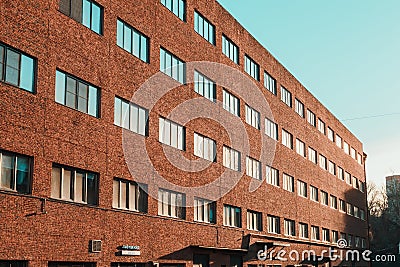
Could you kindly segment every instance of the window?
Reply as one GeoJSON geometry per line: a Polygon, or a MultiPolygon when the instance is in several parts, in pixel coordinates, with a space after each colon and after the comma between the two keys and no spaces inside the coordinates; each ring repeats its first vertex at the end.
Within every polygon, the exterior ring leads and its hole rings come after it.
{"type": "Polygon", "coordinates": [[[186,9],[186,4],[185,0],[161,0],[162,5],[163,5],[180,19],[183,21],[185,21],[186,14],[185,7],[186,9]]]}
{"type": "Polygon", "coordinates": [[[351,174],[347,172],[345,172],[345,180],[347,184],[351,185],[351,174]]]}
{"type": "Polygon", "coordinates": [[[357,153],[357,161],[361,166],[362,164],[362,157],[360,153],[357,153]]]}
{"type": "Polygon", "coordinates": [[[231,40],[224,35],[222,35],[222,51],[224,55],[225,55],[233,61],[234,63],[239,64],[239,49],[237,45],[231,40]]]}
{"type": "Polygon", "coordinates": [[[99,88],[93,86],[86,82],[64,72],[57,70],[56,73],[56,77],[55,100],[56,102],[71,108],[90,115],[95,117],[99,117],[100,115],[99,109],[100,105],[100,92],[99,88]]]}
{"type": "Polygon", "coordinates": [[[341,232],[340,235],[340,239],[344,239],[347,240],[346,235],[345,233],[341,232]]]}
{"type": "Polygon", "coordinates": [[[262,213],[248,210],[247,213],[247,229],[252,230],[258,231],[262,231],[262,213]]]}
{"type": "Polygon", "coordinates": [[[268,233],[280,234],[280,218],[275,216],[268,215],[267,217],[268,223],[268,233]]]}
{"type": "Polygon", "coordinates": [[[342,138],[338,135],[336,133],[336,142],[335,140],[337,147],[342,148],[342,138]]]}
{"type": "Polygon", "coordinates": [[[260,129],[260,113],[246,104],[245,110],[246,112],[246,123],[247,123],[257,129],[260,129]]]}
{"type": "Polygon", "coordinates": [[[301,101],[296,98],[295,99],[295,112],[300,116],[303,118],[304,118],[304,105],[301,101]]]}
{"type": "Polygon", "coordinates": [[[145,62],[149,62],[149,38],[128,24],[117,18],[117,45],[133,55],[138,58],[145,62]]]}
{"type": "Polygon", "coordinates": [[[261,180],[261,162],[258,161],[250,157],[246,157],[246,173],[247,175],[256,179],[261,180]]]}
{"type": "Polygon", "coordinates": [[[180,150],[185,150],[185,129],[184,127],[169,120],[161,117],[159,119],[159,141],[164,144],[174,147],[180,150]]]}
{"type": "Polygon", "coordinates": [[[256,80],[258,81],[260,80],[260,76],[259,65],[252,59],[249,56],[245,55],[245,72],[247,73],[256,80]]]}
{"type": "Polygon", "coordinates": [[[309,237],[308,232],[308,225],[304,223],[299,223],[299,237],[301,238],[305,238],[307,239],[309,237]]]}
{"type": "Polygon", "coordinates": [[[224,205],[224,225],[227,226],[237,227],[241,227],[241,208],[228,205],[224,205]]]}
{"type": "Polygon", "coordinates": [[[28,261],[23,261],[7,260],[0,260],[0,266],[3,267],[28,267],[28,261]]]}
{"type": "Polygon", "coordinates": [[[319,154],[319,165],[322,169],[327,170],[327,161],[326,157],[321,154],[319,154]]]}
{"type": "Polygon", "coordinates": [[[336,243],[335,244],[337,243],[339,239],[339,235],[338,231],[332,230],[332,243],[336,243]]]}
{"type": "Polygon", "coordinates": [[[320,240],[319,231],[319,227],[317,226],[311,226],[311,239],[314,240],[320,240]]]}
{"type": "Polygon", "coordinates": [[[349,145],[347,142],[343,141],[343,147],[344,151],[346,154],[350,154],[350,150],[349,145]]]}
{"type": "Polygon", "coordinates": [[[240,152],[237,151],[231,148],[224,146],[223,149],[223,166],[236,171],[240,171],[241,169],[241,156],[240,152]]]}
{"type": "Polygon", "coordinates": [[[313,149],[310,147],[308,149],[308,154],[309,160],[315,164],[317,164],[317,152],[313,149]]]}
{"type": "MultiPolygon", "coordinates": [[[[206,254],[193,254],[193,267],[210,267],[210,255],[206,254]]],[[[186,265],[182,264],[175,264],[171,265],[167,264],[163,264],[160,266],[165,267],[169,267],[167,266],[176,267],[183,267],[186,265]]],[[[144,265],[143,267],[145,267],[144,265]]]]}
{"type": "Polygon", "coordinates": [[[322,120],[318,118],[318,129],[321,133],[325,135],[325,124],[322,120]]]}
{"type": "Polygon", "coordinates": [[[360,219],[365,221],[366,217],[365,216],[365,211],[363,209],[359,209],[360,217],[360,219]]]}
{"type": "Polygon", "coordinates": [[[194,155],[213,162],[215,161],[216,153],[216,142],[213,140],[209,138],[203,136],[196,133],[194,133],[194,155]]]}
{"type": "Polygon", "coordinates": [[[88,0],[60,0],[59,7],[60,12],[66,15],[90,29],[98,34],[102,34],[103,29],[103,7],[92,1],[88,0]]]}
{"type": "Polygon", "coordinates": [[[272,167],[268,166],[266,166],[266,181],[267,183],[272,185],[279,186],[279,171],[276,169],[272,167]]]}
{"type": "Polygon", "coordinates": [[[293,138],[292,134],[283,129],[282,130],[282,144],[287,147],[291,149],[293,149],[293,138]]]}
{"type": "Polygon", "coordinates": [[[118,178],[113,180],[113,208],[123,209],[142,212],[147,213],[148,205],[147,185],[139,185],[135,182],[119,179],[118,178]]]}
{"type": "Polygon", "coordinates": [[[324,191],[321,190],[321,204],[324,205],[328,206],[328,193],[324,191]]]}
{"type": "Polygon", "coordinates": [[[310,199],[317,202],[319,201],[318,194],[318,188],[314,187],[315,186],[310,186],[310,199]]]}
{"type": "Polygon", "coordinates": [[[350,234],[348,234],[348,240],[347,238],[348,242],[347,243],[348,247],[352,247],[353,245],[353,236],[350,234]]]}
{"type": "Polygon", "coordinates": [[[348,203],[346,205],[347,214],[353,216],[354,216],[354,206],[352,204],[348,203]]]}
{"type": "Polygon", "coordinates": [[[240,116],[240,100],[232,94],[225,90],[223,90],[223,108],[233,114],[233,115],[240,116]]]}
{"type": "Polygon", "coordinates": [[[298,195],[303,197],[307,198],[307,184],[304,182],[299,180],[297,181],[298,189],[298,195]]]}
{"type": "Polygon", "coordinates": [[[215,27],[204,17],[199,13],[196,10],[194,13],[194,30],[206,40],[210,43],[214,45],[215,45],[215,27]]]}
{"type": "Polygon", "coordinates": [[[198,222],[212,223],[216,223],[216,202],[195,197],[194,200],[194,220],[198,222]]]}
{"type": "Polygon", "coordinates": [[[278,140],[278,125],[274,122],[266,118],[265,120],[265,124],[266,126],[265,131],[266,135],[270,137],[275,140],[278,140]]]}
{"type": "Polygon", "coordinates": [[[297,235],[295,233],[295,221],[286,219],[284,219],[284,234],[288,236],[293,236],[297,235]]]}
{"type": "Polygon", "coordinates": [[[148,110],[141,107],[133,103],[131,103],[118,97],[115,97],[114,120],[114,124],[144,136],[148,136],[148,110]]]}
{"type": "Polygon", "coordinates": [[[264,72],[264,86],[267,90],[271,92],[275,95],[277,94],[276,89],[276,81],[271,75],[266,72],[264,72]]]}
{"type": "Polygon", "coordinates": [[[354,159],[356,159],[356,150],[352,147],[351,146],[350,153],[351,157],[354,159]]]}
{"type": "MultiPolygon", "coordinates": [[[[281,101],[283,101],[287,106],[292,107],[292,97],[291,92],[289,92],[286,88],[282,87],[281,88],[281,101]]],[[[303,107],[303,112],[304,110],[304,105],[303,107]]]]}
{"type": "Polygon", "coordinates": [[[359,189],[358,186],[358,180],[354,175],[352,178],[352,186],[357,189],[359,189]]]}
{"type": "Polygon", "coordinates": [[[19,52],[8,46],[0,43],[0,81],[5,82],[18,87],[29,92],[35,92],[36,63],[36,59],[33,58],[24,53],[19,52]]]}
{"type": "Polygon", "coordinates": [[[339,210],[342,212],[346,212],[346,202],[344,200],[340,199],[339,200],[339,210]]]}
{"type": "Polygon", "coordinates": [[[52,198],[56,198],[69,201],[94,205],[98,205],[98,174],[90,172],[69,167],[64,167],[54,164],[52,168],[51,195],[52,198]]]}
{"type": "Polygon", "coordinates": [[[362,181],[358,180],[359,186],[359,190],[364,193],[365,189],[365,185],[362,181]]]}
{"type": "Polygon", "coordinates": [[[215,82],[210,79],[202,74],[195,70],[194,73],[194,88],[195,92],[203,96],[213,102],[217,101],[216,100],[216,86],[215,82]]]}
{"type": "Polygon", "coordinates": [[[366,239],[365,238],[361,238],[361,248],[365,249],[367,245],[366,244],[366,239]]]}
{"type": "Polygon", "coordinates": [[[336,209],[338,208],[337,197],[332,195],[330,195],[330,206],[332,209],[336,209]]]}
{"type": "Polygon", "coordinates": [[[360,218],[359,209],[357,206],[354,206],[354,215],[356,218],[360,218]]]}
{"type": "Polygon", "coordinates": [[[315,115],[311,110],[307,109],[307,119],[308,123],[315,127],[316,127],[316,117],[315,115]]]}
{"type": "Polygon", "coordinates": [[[186,199],[185,194],[180,193],[163,189],[159,189],[158,192],[158,215],[177,218],[185,219],[186,215],[185,204],[186,199]]]}
{"type": "Polygon", "coordinates": [[[286,174],[283,174],[283,189],[284,189],[290,192],[294,192],[294,177],[290,176],[286,174]]]}
{"type": "Polygon", "coordinates": [[[186,81],[186,67],[184,62],[174,55],[163,48],[160,48],[160,71],[179,82],[183,85],[186,81]]]}
{"type": "Polygon", "coordinates": [[[33,159],[29,157],[15,154],[10,152],[0,151],[0,189],[9,190],[24,194],[31,194],[32,171],[32,167],[33,159]]]}
{"type": "Polygon", "coordinates": [[[296,152],[303,157],[306,157],[305,150],[305,143],[300,140],[301,139],[296,139],[296,152]]]}
{"type": "Polygon", "coordinates": [[[338,166],[338,178],[344,181],[344,172],[343,168],[342,168],[338,166]]]}
{"type": "Polygon", "coordinates": [[[334,131],[329,127],[328,128],[327,133],[328,139],[333,142],[334,142],[334,131]]]}
{"type": "Polygon", "coordinates": [[[355,238],[355,242],[353,243],[355,243],[355,247],[358,248],[360,248],[361,244],[361,242],[360,237],[356,236],[355,238]]]}
{"type": "Polygon", "coordinates": [[[331,161],[329,161],[328,164],[328,169],[329,173],[333,174],[331,175],[336,175],[336,167],[335,163],[334,163],[331,161]]]}
{"type": "Polygon", "coordinates": [[[323,228],[322,229],[322,241],[325,242],[330,242],[330,233],[329,229],[323,228]]]}

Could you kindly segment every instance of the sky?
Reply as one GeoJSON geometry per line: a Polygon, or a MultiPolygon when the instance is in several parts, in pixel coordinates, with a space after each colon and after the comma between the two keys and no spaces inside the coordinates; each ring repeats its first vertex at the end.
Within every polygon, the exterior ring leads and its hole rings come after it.
{"type": "Polygon", "coordinates": [[[400,0],[336,0],[332,1],[310,0],[217,0],[225,8],[276,58],[355,135],[364,144],[364,152],[368,155],[366,163],[367,173],[367,180],[383,186],[386,175],[400,174],[400,0]]]}

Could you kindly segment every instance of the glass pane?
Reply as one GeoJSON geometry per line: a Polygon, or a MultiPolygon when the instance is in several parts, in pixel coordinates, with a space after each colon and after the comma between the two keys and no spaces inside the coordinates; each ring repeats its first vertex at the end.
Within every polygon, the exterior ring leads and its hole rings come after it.
{"type": "Polygon", "coordinates": [[[7,49],[7,57],[6,62],[7,66],[9,66],[16,69],[19,69],[20,59],[20,54],[9,49],[7,49]]]}
{"type": "Polygon", "coordinates": [[[114,106],[114,124],[120,126],[121,126],[122,102],[120,98],[115,97],[114,106]]]}
{"type": "Polygon", "coordinates": [[[122,127],[126,129],[129,129],[129,122],[130,124],[129,118],[130,114],[129,113],[129,103],[122,101],[122,127]]]}
{"type": "Polygon", "coordinates": [[[114,180],[113,183],[113,202],[112,206],[115,208],[119,208],[119,199],[120,197],[119,192],[119,188],[120,182],[118,180],[114,180]]]}
{"type": "Polygon", "coordinates": [[[89,86],[89,90],[88,109],[88,114],[97,117],[99,116],[98,107],[98,89],[92,86],[89,86]]]}
{"type": "Polygon", "coordinates": [[[141,44],[140,59],[141,59],[146,62],[148,61],[148,54],[147,56],[148,52],[148,47],[147,38],[143,36],[141,36],[141,44]]]}
{"type": "Polygon", "coordinates": [[[166,0],[166,7],[170,10],[172,10],[172,0],[166,0]]]}
{"type": "Polygon", "coordinates": [[[79,83],[79,87],[78,85],[79,91],[79,93],[78,91],[80,97],[85,98],[87,99],[88,97],[88,85],[84,84],[80,82],[79,83]]]}
{"type": "Polygon", "coordinates": [[[92,173],[87,173],[87,198],[86,200],[88,204],[98,205],[97,204],[97,175],[96,175],[92,173]]]}
{"type": "Polygon", "coordinates": [[[178,11],[179,9],[178,0],[173,0],[172,7],[173,7],[172,9],[173,13],[177,16],[179,16],[179,12],[178,11]]]}
{"type": "Polygon", "coordinates": [[[56,81],[55,96],[55,100],[56,102],[61,104],[65,104],[65,74],[57,70],[56,73],[56,81]]]}
{"type": "Polygon", "coordinates": [[[140,58],[140,36],[137,32],[133,31],[133,55],[139,58],[140,58]]]}
{"type": "Polygon", "coordinates": [[[0,183],[1,187],[7,188],[10,189],[14,189],[13,177],[14,175],[14,157],[12,156],[8,156],[3,154],[2,157],[2,162],[1,167],[2,165],[1,174],[1,181],[0,183]]]}
{"type": "Polygon", "coordinates": [[[72,172],[67,170],[64,170],[63,176],[62,179],[62,187],[61,198],[64,199],[70,200],[71,198],[71,186],[72,172]]]}
{"type": "Polygon", "coordinates": [[[164,71],[168,76],[173,77],[171,76],[172,74],[172,59],[171,54],[167,53],[166,52],[165,63],[165,71],[164,71]]]}
{"type": "Polygon", "coordinates": [[[18,86],[19,72],[19,70],[9,66],[8,64],[6,67],[6,76],[5,80],[10,83],[14,85],[18,86]]]}
{"type": "Polygon", "coordinates": [[[160,51],[160,71],[165,72],[165,52],[162,48],[160,51]]]}
{"type": "Polygon", "coordinates": [[[165,144],[170,145],[171,141],[170,138],[171,124],[167,121],[165,121],[163,135],[163,140],[165,144]]]}
{"type": "Polygon", "coordinates": [[[51,197],[56,198],[60,198],[61,180],[61,169],[59,168],[53,167],[52,169],[52,173],[51,192],[51,197]]]}
{"type": "Polygon", "coordinates": [[[34,80],[34,61],[32,58],[22,55],[21,62],[21,69],[20,84],[20,88],[24,89],[30,92],[33,92],[34,80]]]}
{"type": "Polygon", "coordinates": [[[143,109],[139,109],[139,126],[138,133],[142,135],[144,135],[146,134],[145,130],[146,132],[146,111],[143,109]]]}
{"type": "Polygon", "coordinates": [[[133,105],[131,105],[130,116],[130,130],[137,133],[139,132],[139,122],[138,118],[139,114],[138,107],[133,105]]]}
{"type": "Polygon", "coordinates": [[[85,200],[84,183],[85,177],[85,173],[82,173],[76,172],[75,182],[74,191],[74,201],[77,202],[84,202],[85,200]]]}
{"type": "Polygon", "coordinates": [[[177,125],[172,124],[171,127],[171,143],[170,145],[174,147],[178,147],[177,142],[177,138],[178,134],[177,129],[177,125]]]}
{"type": "Polygon", "coordinates": [[[124,26],[124,49],[129,52],[131,53],[132,51],[132,32],[130,28],[125,25],[124,26]]]}
{"type": "Polygon", "coordinates": [[[87,99],[80,97],[78,97],[78,110],[82,112],[87,113],[87,99]]]}
{"type": "Polygon", "coordinates": [[[20,193],[29,193],[30,189],[30,185],[29,160],[28,158],[18,157],[17,160],[17,164],[16,185],[16,190],[20,193]]]}
{"type": "Polygon", "coordinates": [[[119,20],[117,20],[117,45],[121,47],[123,47],[123,39],[124,35],[123,37],[124,29],[123,22],[119,20]]]}
{"type": "Polygon", "coordinates": [[[92,22],[91,29],[97,33],[100,34],[102,34],[102,21],[101,8],[93,3],[92,6],[92,22]]]}
{"type": "Polygon", "coordinates": [[[67,92],[72,92],[70,93],[76,94],[76,86],[77,82],[76,80],[72,78],[67,76],[67,89],[66,87],[67,92]]]}
{"type": "Polygon", "coordinates": [[[83,16],[82,20],[82,24],[89,28],[91,28],[90,22],[91,20],[91,3],[87,0],[83,0],[83,7],[82,16],[83,16]]]}
{"type": "Polygon", "coordinates": [[[75,109],[76,107],[76,95],[72,93],[68,92],[67,91],[66,98],[66,104],[67,106],[75,109]]]}
{"type": "Polygon", "coordinates": [[[184,18],[185,14],[184,16],[185,12],[185,4],[183,0],[179,0],[179,13],[178,17],[182,20],[186,19],[184,18]]]}
{"type": "Polygon", "coordinates": [[[199,17],[197,12],[195,12],[194,19],[194,28],[196,32],[199,32],[199,28],[198,24],[199,25],[198,23],[199,17]]]}
{"type": "Polygon", "coordinates": [[[129,209],[132,210],[138,210],[137,195],[137,187],[133,184],[129,184],[129,195],[128,193],[129,201],[129,209]]]}
{"type": "Polygon", "coordinates": [[[127,188],[128,184],[125,182],[121,182],[120,193],[120,208],[126,209],[128,208],[127,197],[127,188]]]}

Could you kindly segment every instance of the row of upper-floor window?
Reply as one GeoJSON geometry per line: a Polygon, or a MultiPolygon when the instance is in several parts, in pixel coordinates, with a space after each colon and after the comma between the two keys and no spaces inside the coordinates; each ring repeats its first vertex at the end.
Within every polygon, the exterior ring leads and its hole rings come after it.
{"type": "MultiPolygon", "coordinates": [[[[335,196],[323,190],[319,189],[315,186],[311,184],[308,187],[307,183],[297,178],[297,194],[301,197],[308,198],[313,201],[320,203],[324,206],[331,208],[363,220],[367,219],[366,218],[365,210],[345,201],[344,199],[339,199],[335,196]]],[[[280,188],[282,183],[282,189],[290,192],[295,193],[296,183],[296,179],[292,176],[285,173],[282,174],[282,179],[280,180],[279,170],[269,166],[266,166],[266,183],[280,188]]]]}
{"type": "MultiPolygon", "coordinates": [[[[80,203],[94,205],[98,205],[99,183],[99,174],[94,172],[53,163],[51,175],[51,198],[80,203]]],[[[15,153],[2,151],[0,154],[0,188],[20,193],[29,194],[31,190],[33,158],[15,153]]],[[[118,209],[148,213],[148,187],[144,184],[139,184],[133,181],[118,178],[114,178],[113,183],[113,194],[112,207],[118,209]]],[[[175,218],[186,219],[186,194],[161,188],[158,188],[158,215],[175,218]]],[[[193,199],[194,221],[206,223],[217,223],[217,209],[216,202],[201,198],[196,197],[193,199]]],[[[223,225],[233,227],[242,227],[242,208],[225,204],[223,206],[223,225]]],[[[247,210],[247,229],[257,231],[263,231],[263,217],[261,212],[251,210],[247,210]]],[[[281,234],[280,218],[276,216],[267,215],[268,233],[281,234]]],[[[284,219],[284,234],[287,236],[296,236],[294,220],[284,219]]],[[[300,222],[298,231],[300,238],[309,238],[308,233],[308,225],[300,222]]],[[[315,226],[311,226],[311,234],[310,238],[313,240],[319,240],[319,227],[315,226]]],[[[322,233],[322,241],[330,241],[329,234],[329,230],[323,228],[322,233]]],[[[332,231],[332,243],[338,242],[334,231],[332,231]]]]}
{"type": "MultiPolygon", "coordinates": [[[[93,1],[89,0],[74,1],[70,0],[61,0],[59,8],[61,12],[65,14],[99,34],[102,34],[103,16],[103,8],[93,1]]],[[[117,44],[124,49],[144,61],[149,62],[149,38],[128,24],[118,18],[117,29],[117,44]]],[[[312,126],[317,127],[320,132],[325,135],[340,148],[343,148],[344,152],[349,155],[360,164],[362,164],[362,155],[352,147],[329,127],[326,127],[324,122],[321,118],[317,118],[314,112],[307,108],[307,120],[312,126]]],[[[211,44],[215,45],[216,34],[215,33],[215,26],[199,12],[195,10],[194,17],[194,30],[211,44]]],[[[182,0],[175,1],[169,0],[161,0],[161,4],[182,20],[186,22],[186,1],[182,0]]],[[[239,48],[234,42],[224,35],[222,35],[222,52],[234,62],[239,65],[239,48]]],[[[260,66],[249,56],[245,54],[245,64],[244,71],[258,81],[260,81],[260,66]]],[[[276,81],[268,72],[264,71],[264,87],[277,96],[276,81]]],[[[287,105],[292,108],[292,93],[281,85],[281,100],[287,105]]],[[[295,98],[295,110],[302,118],[306,118],[304,104],[297,98],[295,98]]],[[[184,75],[171,75],[170,76],[183,83],[185,80],[184,75]]],[[[177,58],[172,58],[171,66],[184,63],[177,58]]]]}
{"type": "MultiPolygon", "coordinates": [[[[99,118],[100,98],[100,89],[76,77],[57,69],[56,74],[55,98],[56,102],[99,118]]],[[[115,111],[114,124],[143,135],[148,135],[148,110],[120,98],[115,97],[115,111]]],[[[185,127],[161,117],[159,123],[159,141],[185,151],[185,127]]],[[[28,58],[28,56],[6,45],[0,46],[6,55],[10,54],[5,64],[5,81],[10,83],[11,77],[26,74],[25,65],[11,65],[14,61],[9,58],[28,58]],[[8,65],[16,66],[16,71],[8,65]]],[[[194,137],[194,154],[210,161],[215,161],[216,147],[216,141],[196,133],[194,137]]],[[[216,94],[216,85],[212,80],[195,70],[194,75],[195,82],[194,91],[215,102],[216,94]]],[[[226,167],[239,171],[241,170],[240,152],[224,146],[224,153],[223,162],[226,167]]],[[[240,100],[224,88],[223,93],[223,105],[224,109],[235,115],[240,117],[240,100]]],[[[246,157],[246,174],[257,179],[262,179],[261,162],[254,158],[246,157]]],[[[245,122],[257,129],[260,129],[260,113],[246,103],[245,108],[245,122]]],[[[337,166],[338,177],[364,193],[364,183],[355,177],[351,178],[350,173],[344,172],[343,168],[337,166]]],[[[266,117],[265,122],[265,134],[278,141],[278,125],[266,117]]],[[[323,169],[328,170],[331,174],[336,175],[336,164],[328,160],[320,153],[319,158],[319,164],[323,169]]],[[[282,144],[293,149],[293,135],[282,128],[282,144]]],[[[300,139],[296,139],[296,152],[306,158],[305,144],[300,139]]],[[[309,146],[309,160],[317,164],[317,152],[309,146]]],[[[27,77],[33,77],[30,81],[34,82],[34,74],[36,62],[33,58],[29,58],[31,63],[29,69],[32,73],[27,77]]],[[[165,57],[169,52],[161,48],[161,55],[165,57]]],[[[166,73],[170,75],[175,74],[179,75],[180,71],[166,73]]],[[[160,69],[165,70],[166,64],[161,64],[160,69]]],[[[16,80],[24,80],[19,78],[16,80]]]]}

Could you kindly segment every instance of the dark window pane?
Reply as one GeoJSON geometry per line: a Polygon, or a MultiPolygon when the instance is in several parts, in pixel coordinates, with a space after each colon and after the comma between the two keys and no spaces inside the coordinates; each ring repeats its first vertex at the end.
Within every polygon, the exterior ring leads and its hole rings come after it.
{"type": "Polygon", "coordinates": [[[71,0],[71,18],[79,22],[82,22],[82,0],[71,0]]]}
{"type": "Polygon", "coordinates": [[[97,175],[96,175],[92,173],[87,173],[87,203],[90,204],[97,205],[97,201],[98,197],[97,196],[98,192],[97,187],[97,175]]]}
{"type": "Polygon", "coordinates": [[[87,103],[87,99],[80,97],[78,97],[78,110],[82,112],[87,113],[87,107],[88,109],[87,103]]]}
{"type": "Polygon", "coordinates": [[[73,94],[77,94],[76,89],[76,82],[78,82],[74,79],[70,77],[67,77],[67,92],[69,92],[73,94]]]}
{"type": "Polygon", "coordinates": [[[16,185],[16,190],[20,193],[29,193],[30,191],[30,162],[28,158],[18,157],[17,160],[17,164],[16,185]]]}
{"type": "Polygon", "coordinates": [[[66,97],[66,106],[70,107],[75,109],[76,107],[76,95],[69,92],[67,92],[66,97]]]}
{"type": "Polygon", "coordinates": [[[20,55],[20,54],[9,49],[7,49],[7,61],[6,59],[7,66],[9,66],[16,69],[19,69],[20,55]]]}
{"type": "Polygon", "coordinates": [[[18,86],[19,72],[19,70],[11,67],[7,65],[6,70],[6,78],[5,80],[10,83],[14,85],[18,86]]]}
{"type": "Polygon", "coordinates": [[[4,65],[3,67],[4,61],[4,47],[0,45],[0,80],[4,80],[3,73],[4,65]]]}
{"type": "Polygon", "coordinates": [[[87,85],[83,83],[79,82],[79,97],[81,97],[87,99],[88,97],[88,85],[87,85]]]}

